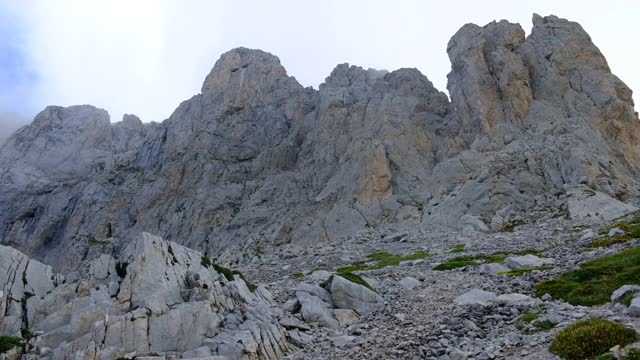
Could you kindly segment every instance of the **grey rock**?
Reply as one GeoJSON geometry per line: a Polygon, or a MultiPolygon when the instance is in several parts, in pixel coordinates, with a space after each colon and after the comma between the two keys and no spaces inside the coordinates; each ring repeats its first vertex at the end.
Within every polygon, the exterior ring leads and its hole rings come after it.
{"type": "Polygon", "coordinates": [[[303,291],[297,291],[296,296],[301,306],[301,313],[305,321],[309,323],[316,323],[321,326],[331,328],[335,328],[339,326],[339,322],[333,316],[332,306],[318,297],[303,291]]]}
{"type": "Polygon", "coordinates": [[[636,317],[640,317],[640,295],[639,297],[637,293],[632,300],[628,308],[628,313],[632,316],[636,317]]]}
{"type": "Polygon", "coordinates": [[[478,271],[482,273],[495,274],[502,272],[506,272],[511,270],[510,268],[502,264],[498,263],[492,263],[488,264],[483,264],[478,267],[478,271]]]}
{"type": "Polygon", "coordinates": [[[638,210],[638,208],[613,198],[603,193],[596,191],[595,192],[578,189],[570,192],[568,201],[569,211],[573,219],[597,218],[605,220],[612,220],[623,216],[627,214],[638,210]]]}
{"type": "Polygon", "coordinates": [[[401,280],[400,279],[399,285],[405,289],[408,290],[412,290],[416,288],[421,286],[421,285],[420,281],[412,277],[406,277],[401,280]]]}
{"type": "Polygon", "coordinates": [[[446,225],[481,232],[503,228],[509,218],[539,218],[566,208],[574,218],[608,219],[636,209],[627,202],[637,198],[640,163],[640,127],[629,88],[612,74],[601,53],[580,25],[554,16],[535,17],[532,32],[527,38],[520,25],[502,21],[481,26],[466,24],[454,35],[446,48],[452,65],[448,86],[452,102],[415,68],[384,72],[342,64],[337,66],[318,90],[306,89],[286,73],[278,58],[263,51],[237,48],[222,55],[206,78],[199,94],[185,101],[164,122],[143,124],[134,115],[126,115],[120,123],[110,124],[107,112],[90,106],[48,107],[33,122],[14,133],[0,149],[0,223],[0,243],[10,243],[30,255],[44,254],[42,259],[59,271],[76,270],[78,257],[99,255],[95,246],[116,247],[141,231],[150,231],[228,262],[240,260],[256,239],[266,239],[266,248],[287,244],[300,246],[340,240],[382,224],[446,225]]]}
{"type": "Polygon", "coordinates": [[[308,275],[308,276],[310,280],[318,282],[322,282],[328,279],[332,274],[331,272],[324,270],[317,270],[308,275]]]}
{"type": "Polygon", "coordinates": [[[613,237],[625,236],[625,232],[622,229],[618,228],[613,228],[609,230],[608,235],[608,236],[613,237]]]}
{"type": "Polygon", "coordinates": [[[612,293],[611,298],[611,302],[614,304],[619,303],[622,298],[623,297],[628,293],[630,292],[635,294],[640,293],[640,286],[636,285],[623,285],[612,293]]]}
{"type": "Polygon", "coordinates": [[[514,270],[519,269],[527,269],[539,267],[552,264],[555,262],[554,259],[543,258],[533,255],[528,255],[516,256],[512,256],[508,257],[504,260],[503,264],[509,268],[514,270]]]}
{"type": "Polygon", "coordinates": [[[270,296],[264,288],[251,292],[243,280],[238,279],[230,281],[213,269],[201,264],[202,254],[152,235],[144,233],[117,254],[118,262],[114,266],[112,257],[104,255],[88,263],[84,272],[74,281],[65,281],[49,267],[9,247],[0,246],[0,263],[6,267],[1,274],[7,277],[1,294],[22,299],[22,306],[13,306],[10,301],[2,304],[10,304],[10,309],[0,313],[1,333],[21,336],[21,329],[29,330],[33,335],[34,350],[43,349],[54,358],[69,358],[90,348],[100,358],[109,358],[168,352],[181,353],[183,357],[197,357],[221,355],[236,357],[250,355],[257,358],[278,359],[292,350],[284,330],[272,314],[276,312],[269,301],[270,296]],[[108,285],[115,278],[119,279],[117,297],[111,297],[108,285]],[[11,327],[15,325],[19,326],[17,332],[11,327]],[[19,274],[18,281],[10,280],[19,274]]]}
{"type": "Polygon", "coordinates": [[[338,275],[334,276],[330,286],[330,292],[336,307],[344,309],[350,309],[356,311],[359,315],[364,316],[382,308],[384,305],[384,300],[379,294],[361,285],[352,282],[338,275]]]}
{"type": "Polygon", "coordinates": [[[478,305],[485,306],[489,305],[498,301],[498,296],[494,293],[475,288],[455,298],[454,302],[459,305],[478,305]]]}

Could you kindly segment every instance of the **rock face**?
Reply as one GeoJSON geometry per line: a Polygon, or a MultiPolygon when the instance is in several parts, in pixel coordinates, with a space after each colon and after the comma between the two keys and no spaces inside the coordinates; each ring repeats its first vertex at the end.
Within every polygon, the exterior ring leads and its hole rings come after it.
{"type": "Polygon", "coordinates": [[[520,25],[502,21],[483,26],[465,25],[452,37],[447,50],[452,63],[448,86],[452,102],[415,68],[386,72],[340,64],[317,90],[303,87],[285,72],[277,57],[261,51],[238,48],[223,54],[204,81],[201,93],[183,102],[163,123],[142,124],[135,116],[126,115],[122,122],[109,125],[108,113],[90,106],[48,107],[0,148],[0,241],[52,265],[58,271],[74,270],[77,259],[98,257],[102,248],[121,248],[138,232],[149,231],[226,261],[249,259],[257,246],[264,249],[289,243],[299,246],[338,240],[385,223],[436,224],[483,232],[500,229],[516,218],[534,219],[542,214],[603,217],[601,213],[578,210],[586,199],[575,192],[598,194],[592,207],[606,202],[606,218],[636,209],[625,203],[637,196],[640,164],[640,128],[629,88],[611,73],[603,56],[579,24],[552,16],[534,16],[532,34],[526,37],[520,25]]]}
{"type": "Polygon", "coordinates": [[[0,292],[5,310],[0,315],[0,333],[15,336],[24,336],[26,329],[33,335],[27,347],[30,354],[56,359],[70,358],[103,359],[154,354],[180,354],[184,357],[205,357],[215,355],[236,359],[277,359],[290,351],[291,346],[286,339],[286,331],[278,324],[277,313],[267,291],[260,287],[252,293],[242,279],[228,279],[205,262],[200,253],[149,234],[143,233],[116,257],[104,254],[89,264],[88,269],[75,279],[65,278],[52,272],[51,267],[44,265],[9,247],[0,246],[0,283],[5,284],[0,292]]]}

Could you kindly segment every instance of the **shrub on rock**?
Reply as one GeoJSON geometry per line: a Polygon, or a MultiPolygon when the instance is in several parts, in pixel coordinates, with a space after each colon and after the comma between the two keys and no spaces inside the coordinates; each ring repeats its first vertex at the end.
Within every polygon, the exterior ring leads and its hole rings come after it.
{"type": "Polygon", "coordinates": [[[599,319],[586,320],[579,321],[562,330],[553,341],[550,347],[550,351],[564,359],[569,360],[578,360],[589,359],[605,353],[612,347],[616,345],[624,346],[637,340],[637,335],[635,330],[627,328],[622,325],[599,319]]]}

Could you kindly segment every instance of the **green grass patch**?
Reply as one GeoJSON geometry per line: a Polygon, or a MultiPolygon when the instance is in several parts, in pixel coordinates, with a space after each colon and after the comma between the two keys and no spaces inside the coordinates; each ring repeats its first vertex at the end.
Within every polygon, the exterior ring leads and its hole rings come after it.
{"type": "Polygon", "coordinates": [[[519,330],[525,332],[529,334],[535,333],[543,331],[548,331],[555,327],[555,324],[547,320],[539,320],[542,314],[532,312],[528,312],[523,314],[519,323],[515,326],[519,330]],[[535,329],[534,331],[527,327],[527,324],[531,324],[535,329]]]}
{"type": "Polygon", "coordinates": [[[4,353],[16,347],[25,345],[23,339],[17,337],[7,336],[0,336],[0,353],[4,353]]]}
{"type": "Polygon", "coordinates": [[[535,255],[540,253],[542,251],[529,249],[527,250],[512,252],[499,252],[489,255],[463,256],[456,257],[435,267],[434,270],[450,270],[467,266],[477,266],[489,263],[502,263],[508,256],[515,255],[525,255],[530,254],[535,255]]]}
{"type": "Polygon", "coordinates": [[[292,274],[290,277],[295,280],[299,279],[305,276],[305,273],[299,272],[292,274]]]}
{"type": "Polygon", "coordinates": [[[559,332],[550,347],[550,351],[564,359],[569,360],[577,360],[590,359],[607,352],[612,347],[616,345],[624,346],[637,340],[637,335],[635,330],[627,328],[622,325],[599,319],[590,319],[576,322],[559,332]]]}
{"type": "Polygon", "coordinates": [[[617,254],[592,260],[581,265],[579,270],[573,271],[562,275],[556,279],[542,282],[536,286],[535,292],[536,296],[541,296],[547,293],[556,299],[563,299],[573,305],[580,305],[591,306],[604,304],[610,301],[610,296],[615,290],[624,285],[640,285],[640,247],[623,251],[617,254]]]}
{"type": "Polygon", "coordinates": [[[346,272],[348,273],[337,273],[336,275],[346,279],[350,281],[363,286],[374,292],[376,291],[373,287],[360,276],[356,274],[350,273],[346,272]]]}
{"type": "Polygon", "coordinates": [[[464,251],[465,245],[466,244],[456,244],[450,251],[450,253],[459,253],[464,251]]]}
{"type": "Polygon", "coordinates": [[[206,256],[201,256],[201,266],[208,268],[212,268],[216,271],[221,274],[229,281],[234,281],[235,279],[234,275],[238,275],[245,283],[251,292],[256,292],[257,286],[247,280],[245,276],[241,272],[224,267],[219,265],[212,261],[206,256]]]}
{"type": "Polygon", "coordinates": [[[377,252],[367,255],[367,260],[354,263],[354,264],[339,268],[336,272],[341,273],[351,273],[357,271],[364,271],[380,269],[389,266],[398,266],[401,262],[422,259],[431,256],[428,252],[421,251],[405,256],[400,256],[385,252],[377,252]]]}
{"type": "Polygon", "coordinates": [[[523,313],[521,320],[527,323],[530,323],[535,320],[539,319],[541,315],[538,313],[528,312],[524,314],[523,313]]]}
{"type": "Polygon", "coordinates": [[[626,306],[630,306],[631,302],[635,296],[635,293],[632,291],[628,291],[620,298],[620,302],[626,306]]]}
{"type": "Polygon", "coordinates": [[[539,267],[522,269],[519,269],[501,272],[499,272],[496,274],[510,276],[519,277],[527,273],[537,270],[541,271],[548,270],[552,268],[551,266],[543,266],[539,267]]]}
{"type": "Polygon", "coordinates": [[[616,223],[598,230],[598,234],[603,235],[603,237],[596,239],[592,242],[592,247],[608,247],[617,244],[622,243],[640,238],[640,211],[621,217],[616,223]],[[625,234],[621,236],[615,236],[611,237],[607,235],[609,231],[614,228],[619,228],[625,232],[625,234]]]}

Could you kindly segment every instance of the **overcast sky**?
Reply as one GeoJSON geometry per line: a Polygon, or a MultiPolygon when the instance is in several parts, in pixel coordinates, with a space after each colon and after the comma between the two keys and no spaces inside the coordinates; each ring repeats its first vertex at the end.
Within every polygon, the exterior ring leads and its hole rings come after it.
{"type": "Polygon", "coordinates": [[[113,121],[119,121],[124,113],[134,113],[146,121],[160,121],[168,117],[180,102],[198,93],[203,80],[221,53],[238,46],[261,49],[277,55],[290,74],[305,86],[318,87],[337,64],[347,62],[354,65],[392,70],[402,67],[416,67],[430,79],[439,90],[446,91],[446,75],[451,67],[445,50],[449,38],[465,23],[485,24],[493,20],[505,19],[519,23],[530,33],[532,13],[552,14],[580,22],[607,58],[614,73],[640,94],[639,48],[640,28],[636,23],[640,15],[640,1],[570,1],[548,0],[526,1],[408,1],[337,0],[307,1],[293,0],[289,1],[133,0],[92,1],[88,0],[0,0],[0,112],[18,112],[31,117],[47,105],[91,104],[108,110],[113,121]]]}

